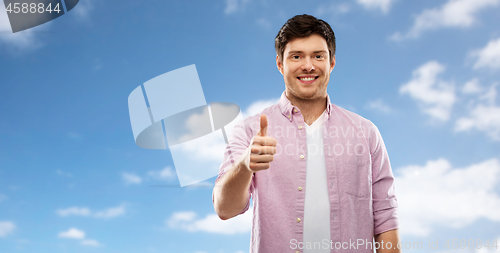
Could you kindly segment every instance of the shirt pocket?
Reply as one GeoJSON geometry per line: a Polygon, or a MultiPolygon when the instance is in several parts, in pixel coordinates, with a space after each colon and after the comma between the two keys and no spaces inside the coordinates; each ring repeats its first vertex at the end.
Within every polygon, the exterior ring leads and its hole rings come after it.
{"type": "Polygon", "coordinates": [[[359,156],[344,156],[343,163],[341,169],[343,178],[342,176],[341,180],[343,185],[346,193],[353,196],[358,197],[368,197],[371,193],[371,180],[372,182],[371,163],[370,158],[361,155],[359,156]]]}

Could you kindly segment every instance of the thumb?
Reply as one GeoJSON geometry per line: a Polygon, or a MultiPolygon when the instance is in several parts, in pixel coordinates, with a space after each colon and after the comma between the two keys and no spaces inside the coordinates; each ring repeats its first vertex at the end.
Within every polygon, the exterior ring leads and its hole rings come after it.
{"type": "Polygon", "coordinates": [[[262,114],[264,115],[261,115],[260,120],[260,128],[259,135],[262,136],[266,136],[267,134],[267,128],[268,124],[266,115],[262,114]]]}

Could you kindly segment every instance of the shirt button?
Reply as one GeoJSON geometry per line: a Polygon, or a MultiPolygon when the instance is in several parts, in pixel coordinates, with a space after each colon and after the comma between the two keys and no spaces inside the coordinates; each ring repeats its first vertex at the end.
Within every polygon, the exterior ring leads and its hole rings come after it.
{"type": "Polygon", "coordinates": [[[299,222],[302,220],[299,218],[296,219],[298,223],[299,222]]]}
{"type": "Polygon", "coordinates": [[[298,128],[300,130],[304,127],[301,125],[299,125],[298,128]]]}
{"type": "Polygon", "coordinates": [[[288,115],[289,120],[291,117],[291,115],[288,115]]]}
{"type": "Polygon", "coordinates": [[[304,155],[300,155],[300,158],[303,159],[304,159],[304,155]]]}
{"type": "Polygon", "coordinates": [[[297,111],[297,109],[295,107],[293,111],[296,113],[297,111]]]}
{"type": "Polygon", "coordinates": [[[300,253],[300,251],[296,251],[295,253],[300,253]]]}
{"type": "Polygon", "coordinates": [[[298,188],[299,191],[302,191],[303,188],[300,186],[298,188]]]}

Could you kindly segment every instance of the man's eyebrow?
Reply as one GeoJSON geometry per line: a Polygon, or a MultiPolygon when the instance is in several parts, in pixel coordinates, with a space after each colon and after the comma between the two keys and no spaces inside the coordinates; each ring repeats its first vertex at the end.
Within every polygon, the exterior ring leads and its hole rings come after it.
{"type": "MultiPolygon", "coordinates": [[[[289,51],[288,54],[298,54],[303,53],[303,51],[289,51]]],[[[319,53],[327,53],[327,51],[323,50],[318,50],[320,51],[315,51],[313,52],[314,54],[319,53]]]]}

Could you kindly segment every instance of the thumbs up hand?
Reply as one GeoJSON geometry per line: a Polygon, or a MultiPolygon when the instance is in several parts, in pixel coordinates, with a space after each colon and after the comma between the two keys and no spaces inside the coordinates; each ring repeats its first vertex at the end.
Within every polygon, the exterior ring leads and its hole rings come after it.
{"type": "Polygon", "coordinates": [[[260,130],[257,135],[253,137],[250,147],[249,159],[244,159],[248,162],[246,164],[248,169],[253,172],[261,170],[267,170],[270,166],[270,162],[273,161],[273,156],[276,152],[276,146],[277,142],[275,138],[267,136],[267,130],[268,124],[266,115],[261,115],[260,120],[260,130]]]}

